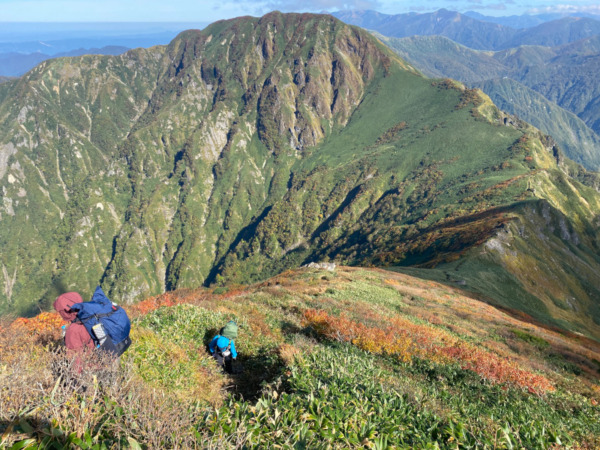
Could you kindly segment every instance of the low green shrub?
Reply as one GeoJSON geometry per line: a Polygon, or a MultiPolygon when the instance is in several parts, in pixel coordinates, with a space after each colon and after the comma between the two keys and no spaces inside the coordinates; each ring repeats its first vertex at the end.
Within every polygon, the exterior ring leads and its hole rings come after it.
{"type": "Polygon", "coordinates": [[[516,329],[511,329],[512,333],[518,338],[523,341],[529,343],[535,347],[539,349],[546,349],[551,345],[547,341],[542,338],[533,335],[523,331],[516,329]]]}

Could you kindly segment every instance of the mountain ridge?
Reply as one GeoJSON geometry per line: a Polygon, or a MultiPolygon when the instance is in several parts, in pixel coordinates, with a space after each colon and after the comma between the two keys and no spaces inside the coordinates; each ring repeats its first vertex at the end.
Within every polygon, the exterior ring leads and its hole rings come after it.
{"type": "Polygon", "coordinates": [[[516,29],[529,28],[539,25],[543,23],[567,17],[587,17],[596,20],[600,20],[600,16],[594,14],[582,12],[565,14],[559,13],[550,13],[529,15],[529,14],[505,16],[487,16],[475,11],[467,11],[464,14],[475,19],[485,21],[492,22],[511,27],[516,29]]]}
{"type": "Polygon", "coordinates": [[[16,77],[20,76],[40,63],[48,59],[69,56],[78,56],[88,54],[118,55],[130,49],[126,47],[114,46],[106,46],[101,48],[81,48],[66,52],[62,52],[51,55],[41,53],[23,54],[14,52],[8,53],[0,53],[1,75],[8,77],[16,77]]]}
{"type": "Polygon", "coordinates": [[[457,78],[473,87],[486,86],[488,94],[500,101],[507,111],[514,113],[518,110],[522,118],[533,122],[557,138],[570,157],[592,169],[598,168],[598,136],[596,98],[595,88],[591,82],[597,62],[600,37],[596,36],[558,47],[525,46],[497,52],[484,52],[470,49],[443,37],[382,38],[404,57],[412,61],[429,76],[457,78]],[[503,88],[495,89],[494,85],[508,83],[507,79],[512,81],[516,104],[502,97],[503,88]],[[558,123],[575,125],[573,134],[586,138],[578,144],[576,138],[558,127],[558,123]],[[547,100],[537,99],[527,90],[532,90],[547,100]],[[578,116],[582,123],[569,117],[567,111],[578,116]],[[561,116],[558,120],[552,114],[561,116]],[[567,110],[561,112],[557,107],[567,110]]]}
{"type": "Polygon", "coordinates": [[[357,25],[380,33],[386,36],[399,38],[417,35],[440,35],[476,50],[502,50],[525,44],[536,45],[558,45],[565,44],[588,37],[600,34],[600,21],[585,17],[565,17],[528,28],[518,30],[498,23],[486,22],[457,12],[441,9],[432,13],[387,15],[371,11],[354,11],[333,13],[338,19],[353,25],[357,25]]]}
{"type": "Polygon", "coordinates": [[[391,265],[411,264],[463,276],[462,268],[469,267],[472,285],[493,279],[489,302],[519,307],[543,322],[598,337],[597,282],[592,269],[599,263],[595,211],[600,205],[597,177],[565,158],[552,139],[499,111],[485,94],[450,80],[429,80],[367,33],[328,16],[273,13],[267,16],[218,22],[201,31],[184,32],[168,46],[133,50],[119,56],[68,58],[43,63],[21,79],[0,85],[0,127],[7,138],[0,143],[2,196],[0,241],[6,250],[0,257],[3,309],[35,310],[51,302],[59,286],[85,293],[99,282],[111,296],[126,304],[166,290],[235,282],[250,283],[311,261],[334,259],[341,263],[391,265]],[[497,289],[508,279],[513,297],[506,299],[497,289]],[[524,260],[540,274],[522,278],[524,260]],[[574,272],[547,263],[567,258],[574,272]],[[483,251],[485,264],[469,265],[483,251]],[[549,294],[536,293],[536,285],[548,286],[549,294]],[[546,279],[552,269],[558,282],[546,279]],[[538,236],[529,244],[523,235],[538,236]]]}

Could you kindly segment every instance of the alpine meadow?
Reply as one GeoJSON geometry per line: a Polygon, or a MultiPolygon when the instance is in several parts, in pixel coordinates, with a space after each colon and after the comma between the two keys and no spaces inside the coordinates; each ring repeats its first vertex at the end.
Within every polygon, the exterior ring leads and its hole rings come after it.
{"type": "Polygon", "coordinates": [[[570,148],[568,158],[556,138],[499,109],[485,93],[448,78],[428,78],[368,32],[327,15],[272,13],[259,18],[243,17],[180,33],[169,45],[134,49],[119,55],[91,55],[47,60],[21,77],[0,83],[0,353],[0,447],[19,448],[598,448],[600,440],[600,175],[572,160],[598,165],[593,143],[570,148]],[[98,285],[132,317],[132,345],[113,372],[83,373],[77,392],[70,391],[52,374],[65,358],[60,343],[61,317],[48,311],[59,293],[77,291],[88,300],[98,285]],[[237,321],[240,373],[222,374],[205,348],[227,319],[237,321]]]}

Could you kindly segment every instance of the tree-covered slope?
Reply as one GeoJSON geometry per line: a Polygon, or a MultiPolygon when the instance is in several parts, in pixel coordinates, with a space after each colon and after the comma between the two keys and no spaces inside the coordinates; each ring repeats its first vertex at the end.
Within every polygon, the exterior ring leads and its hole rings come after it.
{"type": "MultiPolygon", "coordinates": [[[[598,266],[598,181],[594,175],[564,159],[552,139],[499,111],[484,94],[452,81],[427,79],[364,31],[346,25],[329,16],[275,14],[218,22],[204,30],[184,32],[168,46],[132,51],[117,57],[88,56],[46,62],[20,79],[0,85],[0,178],[2,186],[0,244],[2,310],[22,312],[54,299],[57,290],[72,289],[88,294],[98,281],[116,300],[129,302],[171,289],[234,282],[251,282],[312,261],[332,259],[349,264],[434,266],[471,258],[502,229],[523,221],[526,231],[541,236],[539,242],[524,241],[515,254],[519,264],[505,265],[502,254],[491,254],[489,264],[496,268],[490,283],[502,283],[506,276],[517,278],[514,302],[544,321],[598,337],[598,280],[590,275],[598,266]],[[571,267],[592,268],[564,273],[548,296],[532,291],[533,284],[519,278],[523,260],[541,269],[540,277],[548,276],[546,262],[574,254],[571,267]],[[549,214],[562,225],[535,229],[549,214]],[[551,305],[569,303],[576,306],[558,310],[551,305]],[[524,219],[522,210],[529,208],[536,212],[524,219]],[[532,298],[544,308],[528,308],[532,298]]],[[[488,301],[506,305],[506,298],[491,290],[488,301]]]]}

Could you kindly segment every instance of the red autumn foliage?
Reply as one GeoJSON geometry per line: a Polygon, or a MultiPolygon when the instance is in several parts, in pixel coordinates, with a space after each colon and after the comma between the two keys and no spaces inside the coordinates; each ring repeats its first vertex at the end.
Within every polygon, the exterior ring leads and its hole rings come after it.
{"type": "Polygon", "coordinates": [[[474,372],[493,383],[513,385],[539,394],[556,390],[550,381],[545,377],[520,368],[514,363],[508,361],[493,353],[464,342],[444,331],[432,326],[414,323],[403,317],[380,318],[380,327],[370,327],[352,320],[345,316],[337,317],[330,316],[325,311],[309,310],[304,313],[305,320],[318,334],[327,338],[350,343],[368,352],[393,356],[404,362],[410,362],[414,356],[441,364],[455,361],[463,368],[474,372]]]}
{"type": "Polygon", "coordinates": [[[67,323],[62,319],[58,313],[54,312],[44,312],[32,318],[18,318],[11,323],[9,327],[12,330],[22,330],[31,335],[39,335],[51,331],[58,330],[63,325],[67,323]]]}
{"type": "Polygon", "coordinates": [[[177,297],[171,292],[166,293],[158,296],[151,297],[132,306],[127,309],[133,315],[140,315],[142,316],[147,314],[150,312],[162,307],[167,307],[174,306],[178,304],[183,302],[181,298],[177,297]]]}

